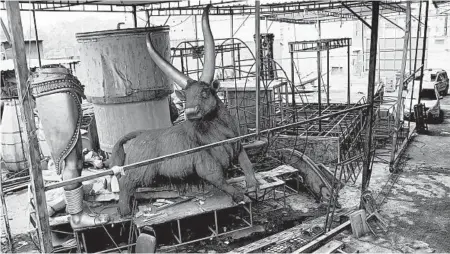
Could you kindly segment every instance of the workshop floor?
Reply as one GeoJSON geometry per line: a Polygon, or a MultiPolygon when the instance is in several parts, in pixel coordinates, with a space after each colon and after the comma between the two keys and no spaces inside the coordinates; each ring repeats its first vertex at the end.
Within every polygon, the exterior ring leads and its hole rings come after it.
{"type": "MultiPolygon", "coordinates": [[[[445,122],[441,124],[429,125],[430,134],[416,135],[406,150],[401,172],[391,191],[380,208],[380,213],[389,224],[387,233],[378,237],[370,235],[357,239],[347,233],[345,238],[341,239],[345,244],[345,252],[401,252],[405,253],[422,252],[436,252],[441,253],[450,251],[450,96],[446,96],[441,102],[441,106],[445,113],[445,122]]],[[[385,182],[384,178],[388,175],[388,172],[381,172],[374,168],[371,184],[372,191],[376,193],[385,182]]]]}

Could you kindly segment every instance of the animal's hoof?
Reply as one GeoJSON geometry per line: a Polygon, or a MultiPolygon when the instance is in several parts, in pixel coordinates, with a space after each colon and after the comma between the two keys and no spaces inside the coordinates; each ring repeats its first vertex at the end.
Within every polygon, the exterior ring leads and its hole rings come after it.
{"type": "Polygon", "coordinates": [[[245,201],[244,199],[245,197],[243,193],[237,193],[233,196],[233,200],[234,202],[239,204],[240,203],[245,201]]]}
{"type": "Polygon", "coordinates": [[[119,206],[118,210],[120,215],[122,216],[120,217],[125,217],[131,214],[131,208],[130,210],[129,206],[125,206],[119,205],[119,206]]]}
{"type": "Polygon", "coordinates": [[[259,189],[259,184],[255,177],[254,179],[248,180],[247,183],[247,191],[250,192],[258,191],[259,189]]]}

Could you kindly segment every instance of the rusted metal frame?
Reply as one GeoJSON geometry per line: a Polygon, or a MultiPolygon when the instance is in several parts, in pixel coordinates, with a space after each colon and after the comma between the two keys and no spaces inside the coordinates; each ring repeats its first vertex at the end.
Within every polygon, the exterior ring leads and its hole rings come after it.
{"type": "Polygon", "coordinates": [[[359,20],[365,25],[369,28],[372,29],[372,26],[367,23],[362,17],[355,12],[348,6],[343,2],[341,2],[342,6],[346,8],[349,11],[359,20]]]}
{"type": "Polygon", "coordinates": [[[16,75],[18,96],[21,106],[20,108],[26,132],[25,138],[28,151],[27,155],[27,159],[29,166],[32,186],[31,187],[33,195],[36,201],[37,208],[38,236],[40,248],[42,252],[51,252],[53,248],[51,241],[51,235],[49,227],[49,220],[44,189],[44,184],[41,172],[39,147],[38,140],[36,133],[36,127],[33,108],[31,101],[31,96],[27,85],[28,73],[25,45],[23,35],[23,31],[21,19],[19,2],[10,1],[6,1],[5,6],[6,6],[8,22],[10,27],[12,43],[12,47],[14,54],[14,64],[16,75]]]}
{"type": "Polygon", "coordinates": [[[366,125],[365,136],[365,152],[367,157],[364,161],[364,165],[362,179],[362,194],[367,189],[369,184],[372,171],[371,165],[371,161],[372,153],[371,154],[372,139],[373,123],[372,121],[374,113],[373,111],[374,101],[375,79],[376,65],[377,55],[378,33],[379,9],[379,2],[373,1],[372,4],[372,24],[371,35],[370,52],[368,85],[367,102],[369,105],[367,109],[367,117],[368,121],[366,125]]]}
{"type": "Polygon", "coordinates": [[[3,186],[2,181],[3,183],[3,176],[1,180],[0,178],[0,192],[1,208],[2,210],[1,211],[5,225],[6,237],[9,249],[9,251],[13,252],[14,250],[14,246],[12,240],[11,229],[10,227],[8,213],[5,199],[3,190],[3,186]]]}
{"type": "MultiPolygon", "coordinates": [[[[202,150],[219,146],[226,144],[234,143],[243,139],[251,138],[256,136],[256,133],[249,133],[251,134],[241,135],[241,136],[209,144],[170,154],[130,164],[123,166],[123,170],[126,171],[141,167],[146,165],[163,161],[173,158],[185,155],[194,153],[202,150]]],[[[357,106],[352,108],[329,114],[318,117],[312,118],[289,124],[268,129],[262,130],[259,134],[266,134],[283,130],[295,127],[317,121],[317,120],[332,117],[349,112],[366,108],[368,108],[368,103],[363,105],[357,106]]],[[[114,171],[110,169],[95,174],[77,177],[75,178],[47,185],[44,189],[45,191],[61,187],[68,185],[85,181],[108,175],[114,175],[114,171]]]]}
{"type": "Polygon", "coordinates": [[[427,0],[425,3],[425,19],[424,32],[423,43],[422,56],[421,63],[422,67],[421,72],[420,78],[421,77],[419,85],[419,89],[418,104],[420,104],[421,100],[421,95],[420,91],[422,91],[423,79],[425,64],[425,59],[426,45],[427,37],[428,23],[428,19],[429,3],[427,0]]]}
{"type": "Polygon", "coordinates": [[[406,21],[405,26],[406,26],[404,39],[403,50],[401,70],[400,80],[398,88],[397,103],[397,109],[395,119],[394,127],[393,144],[391,152],[390,165],[391,173],[393,169],[392,167],[397,149],[396,145],[398,137],[398,133],[400,129],[400,123],[401,125],[400,119],[403,109],[403,90],[404,84],[403,82],[405,78],[405,73],[407,57],[409,42],[409,35],[411,31],[411,4],[409,1],[407,4],[406,21]]]}

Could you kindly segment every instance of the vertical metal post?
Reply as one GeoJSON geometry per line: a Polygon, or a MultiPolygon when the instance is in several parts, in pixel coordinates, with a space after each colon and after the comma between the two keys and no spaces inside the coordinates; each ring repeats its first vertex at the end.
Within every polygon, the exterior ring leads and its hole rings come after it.
{"type": "Polygon", "coordinates": [[[362,60],[363,64],[362,65],[362,73],[366,72],[365,71],[365,49],[364,51],[365,46],[364,33],[364,28],[365,26],[362,22],[361,24],[361,32],[362,48],[362,60]]]}
{"type": "Polygon", "coordinates": [[[347,77],[347,104],[350,105],[350,103],[351,97],[350,99],[351,83],[350,74],[351,70],[350,61],[350,42],[348,42],[347,55],[347,68],[348,72],[347,77]]]}
{"type": "Polygon", "coordinates": [[[31,179],[31,187],[36,207],[37,231],[39,241],[40,251],[46,253],[52,252],[53,246],[52,246],[48,212],[44,189],[44,184],[40,164],[40,157],[39,146],[36,131],[36,127],[33,108],[31,100],[31,95],[27,85],[28,73],[28,68],[26,58],[26,53],[21,19],[19,1],[5,1],[8,21],[10,27],[12,48],[14,55],[14,66],[16,77],[18,94],[22,119],[25,124],[25,145],[28,151],[26,156],[29,168],[29,172],[31,179]]]}
{"type": "Polygon", "coordinates": [[[255,2],[255,46],[256,62],[255,66],[256,70],[256,120],[256,133],[259,137],[260,129],[260,111],[259,113],[260,105],[260,68],[261,62],[260,53],[260,2],[261,1],[257,0],[255,2]]]}
{"type": "MultiPolygon", "coordinates": [[[[415,52],[414,67],[413,71],[414,73],[416,72],[417,64],[417,59],[419,42],[421,30],[421,20],[422,6],[422,2],[420,2],[419,9],[419,15],[417,25],[417,30],[416,43],[415,52]]],[[[415,73],[412,81],[411,96],[410,98],[409,113],[411,117],[412,106],[413,107],[412,103],[414,95],[415,81],[415,73]]],[[[408,121],[408,131],[410,131],[410,121],[408,121]]]]}
{"type": "Polygon", "coordinates": [[[403,84],[405,77],[405,72],[407,61],[408,54],[409,36],[411,28],[411,2],[407,2],[406,9],[406,16],[405,31],[403,48],[402,63],[400,73],[400,78],[398,88],[397,107],[394,126],[393,141],[391,150],[390,163],[390,169],[392,173],[394,169],[392,168],[394,163],[396,150],[397,146],[398,134],[400,127],[401,122],[400,121],[401,115],[403,112],[403,89],[404,85],[403,84]]]}
{"type": "Polygon", "coordinates": [[[33,11],[32,10],[34,24],[36,45],[37,49],[38,57],[39,68],[40,67],[42,66],[41,61],[40,47],[39,42],[39,38],[38,34],[36,18],[35,13],[35,5],[36,4],[32,3],[33,11]]]}
{"type": "Polygon", "coordinates": [[[150,17],[149,10],[145,10],[146,20],[147,22],[146,27],[150,27],[150,17]]]}
{"type": "Polygon", "coordinates": [[[326,93],[327,91],[326,97],[327,95],[327,104],[329,107],[330,101],[330,96],[329,98],[330,92],[329,93],[330,83],[330,67],[329,69],[330,63],[330,51],[328,47],[327,50],[327,89],[326,93]]]}
{"type": "MultiPolygon", "coordinates": [[[[321,110],[321,90],[322,86],[321,64],[321,22],[319,19],[318,24],[318,34],[317,53],[317,69],[318,93],[318,113],[319,117],[320,117],[322,113],[321,110]]],[[[321,120],[319,120],[319,133],[321,130],[321,120]]]]}
{"type": "MultiPolygon", "coordinates": [[[[236,69],[235,59],[234,37],[234,34],[233,36],[234,29],[233,12],[231,9],[230,20],[230,38],[232,38],[232,50],[233,74],[234,79],[236,82],[236,74],[235,67],[236,69]]],[[[236,95],[237,97],[237,92],[236,95]]]]}
{"type": "Polygon", "coordinates": [[[364,165],[362,177],[362,193],[368,188],[371,174],[372,172],[371,166],[372,156],[371,146],[372,146],[373,115],[374,94],[375,84],[376,67],[377,55],[378,33],[379,9],[379,2],[373,0],[372,5],[372,16],[371,29],[370,52],[369,64],[368,85],[367,101],[369,105],[367,109],[367,120],[365,134],[365,147],[366,157],[364,161],[364,165]]]}
{"type": "MultiPolygon", "coordinates": [[[[321,110],[321,85],[321,51],[320,53],[321,48],[321,44],[320,39],[319,42],[317,44],[317,70],[318,94],[318,113],[319,117],[320,117],[322,113],[321,110]]],[[[321,120],[319,120],[319,133],[321,130],[321,120]]]]}
{"type": "Polygon", "coordinates": [[[13,252],[14,248],[12,240],[11,231],[8,214],[6,203],[4,196],[2,184],[3,180],[1,178],[0,180],[0,191],[1,207],[1,211],[3,219],[5,224],[6,238],[8,242],[9,250],[9,251],[13,252]]]}
{"type": "Polygon", "coordinates": [[[137,28],[137,12],[136,7],[134,4],[132,7],[133,20],[134,22],[134,27],[137,28]]]}
{"type": "MultiPolygon", "coordinates": [[[[291,89],[293,114],[293,122],[297,121],[296,120],[295,98],[295,74],[294,57],[293,46],[291,43],[289,50],[290,50],[291,66],[291,89]]],[[[288,87],[287,85],[286,87],[286,103],[288,106],[288,101],[289,99],[287,95],[288,87]]]]}
{"type": "Polygon", "coordinates": [[[426,44],[427,38],[428,21],[429,3],[428,1],[427,1],[425,1],[425,19],[424,30],[423,47],[421,63],[422,65],[421,73],[421,77],[419,87],[418,105],[421,101],[421,95],[423,80],[423,76],[425,65],[426,44]]]}
{"type": "MultiPolygon", "coordinates": [[[[198,46],[198,39],[199,41],[198,34],[198,24],[197,15],[194,15],[194,24],[195,22],[194,26],[195,32],[196,46],[198,46]]],[[[197,77],[197,81],[200,77],[200,73],[199,68],[200,63],[199,62],[199,58],[197,58],[196,61],[196,67],[197,77]]]]}

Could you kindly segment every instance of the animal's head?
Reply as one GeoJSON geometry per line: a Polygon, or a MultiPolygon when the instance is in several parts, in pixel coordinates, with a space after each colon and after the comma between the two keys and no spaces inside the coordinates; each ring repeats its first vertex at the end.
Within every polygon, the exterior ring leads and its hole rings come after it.
{"type": "Polygon", "coordinates": [[[203,11],[202,20],[202,27],[204,38],[204,67],[199,81],[194,80],[185,75],[174,67],[173,65],[160,56],[153,46],[151,40],[151,33],[147,37],[147,44],[148,50],[152,59],[165,74],[172,79],[183,89],[181,90],[175,90],[176,94],[181,100],[185,101],[185,115],[188,120],[194,120],[203,118],[217,111],[219,98],[218,98],[216,93],[219,87],[219,82],[217,81],[213,82],[213,80],[215,69],[215,48],[214,41],[210,27],[208,14],[211,7],[209,4],[203,11]]]}

